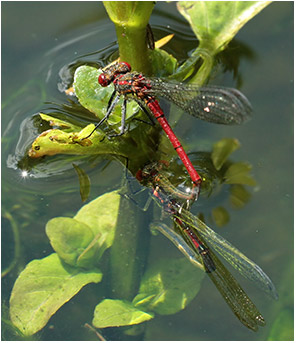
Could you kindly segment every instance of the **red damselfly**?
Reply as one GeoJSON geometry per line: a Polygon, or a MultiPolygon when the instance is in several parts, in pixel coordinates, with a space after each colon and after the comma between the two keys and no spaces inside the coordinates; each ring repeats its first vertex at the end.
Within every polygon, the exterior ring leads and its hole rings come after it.
{"type": "Polygon", "coordinates": [[[122,95],[124,98],[122,109],[122,119],[120,136],[125,132],[126,104],[127,100],[135,100],[143,111],[150,117],[149,110],[160,124],[171,142],[187,170],[190,177],[197,189],[196,194],[198,193],[201,181],[201,177],[195,169],[190,160],[166,119],[156,97],[162,97],[174,103],[185,111],[194,116],[212,123],[227,124],[240,124],[246,121],[250,117],[251,109],[251,105],[245,96],[236,89],[223,87],[213,86],[201,87],[168,81],[158,78],[146,78],[142,74],[135,72],[131,72],[131,68],[129,64],[125,62],[117,62],[104,69],[98,80],[100,85],[105,87],[113,82],[114,87],[114,91],[109,101],[105,117],[97,124],[95,129],[108,119],[122,95]]]}
{"type": "Polygon", "coordinates": [[[170,214],[174,220],[177,231],[170,229],[165,224],[160,224],[156,227],[171,240],[194,264],[201,263],[205,270],[232,310],[242,323],[253,330],[257,330],[258,325],[265,325],[263,317],[235,279],[220,261],[210,248],[214,248],[220,255],[245,277],[252,281],[261,289],[269,295],[276,299],[278,298],[276,290],[272,282],[259,266],[249,259],[230,243],[225,239],[210,228],[197,217],[191,214],[181,203],[183,195],[160,172],[161,167],[158,163],[153,163],[140,170],[137,174],[137,179],[147,186],[152,187],[154,197],[166,212],[170,214]]]}

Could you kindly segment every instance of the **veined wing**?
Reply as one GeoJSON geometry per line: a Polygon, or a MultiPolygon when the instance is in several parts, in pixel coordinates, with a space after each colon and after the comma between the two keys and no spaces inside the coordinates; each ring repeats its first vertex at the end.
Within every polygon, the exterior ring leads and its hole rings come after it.
{"type": "MultiPolygon", "coordinates": [[[[207,273],[210,278],[232,311],[243,324],[254,331],[258,331],[258,325],[264,326],[265,322],[263,317],[254,304],[236,280],[211,250],[207,247],[211,258],[215,266],[215,270],[207,273]]],[[[183,236],[184,228],[176,222],[177,226],[180,230],[179,233],[162,223],[154,223],[152,227],[157,229],[169,239],[190,261],[192,263],[200,268],[203,263],[200,253],[196,251],[193,245],[188,244],[188,240],[183,236]]],[[[202,240],[202,244],[206,245],[202,240]]]]}
{"type": "Polygon", "coordinates": [[[240,274],[256,284],[261,289],[267,294],[271,296],[275,299],[278,299],[278,295],[274,285],[270,279],[259,266],[247,257],[224,238],[209,227],[197,217],[193,215],[188,211],[182,209],[180,215],[175,214],[179,219],[189,225],[192,230],[197,232],[197,236],[201,236],[208,243],[231,265],[240,272],[240,274]]]}
{"type": "Polygon", "coordinates": [[[158,97],[162,97],[174,103],[188,113],[200,119],[213,123],[231,125],[236,124],[240,124],[247,121],[251,117],[252,108],[250,103],[246,97],[239,91],[237,89],[210,85],[205,87],[199,87],[195,85],[173,82],[166,82],[165,80],[157,78],[152,78],[146,81],[148,86],[145,93],[158,97]]]}

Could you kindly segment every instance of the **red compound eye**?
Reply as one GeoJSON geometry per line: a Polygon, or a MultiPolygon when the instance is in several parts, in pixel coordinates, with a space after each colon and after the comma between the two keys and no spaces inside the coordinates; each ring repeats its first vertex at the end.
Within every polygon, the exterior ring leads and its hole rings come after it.
{"type": "Polygon", "coordinates": [[[109,80],[104,73],[103,73],[99,75],[98,80],[99,84],[103,87],[107,87],[108,86],[110,82],[109,80]]]}
{"type": "Polygon", "coordinates": [[[121,64],[125,65],[127,68],[129,73],[131,71],[131,67],[129,63],[125,62],[121,62],[121,64]]]}

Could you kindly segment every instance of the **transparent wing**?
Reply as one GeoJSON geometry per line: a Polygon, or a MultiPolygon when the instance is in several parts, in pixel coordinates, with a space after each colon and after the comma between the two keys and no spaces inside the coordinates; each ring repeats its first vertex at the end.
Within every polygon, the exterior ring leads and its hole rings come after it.
{"type": "Polygon", "coordinates": [[[249,120],[252,110],[251,104],[245,96],[239,91],[237,89],[210,85],[205,87],[199,87],[188,84],[169,82],[159,78],[152,78],[146,81],[148,86],[145,93],[158,97],[162,97],[174,103],[188,113],[198,118],[209,122],[229,125],[240,124],[249,120]]]}
{"type": "MultiPolygon", "coordinates": [[[[262,326],[266,325],[264,319],[254,304],[236,280],[211,250],[208,250],[215,266],[215,270],[207,274],[210,278],[232,311],[243,324],[254,331],[258,331],[258,325],[262,326]]],[[[202,259],[199,253],[193,247],[191,248],[187,241],[182,235],[183,227],[179,225],[180,233],[175,232],[175,231],[162,223],[155,223],[150,227],[157,229],[169,239],[190,261],[192,263],[200,268],[202,264],[202,259]]],[[[207,245],[203,242],[204,245],[207,245]]]]}
{"type": "Polygon", "coordinates": [[[263,317],[254,304],[233,276],[221,262],[211,250],[210,252],[211,257],[216,267],[216,270],[208,275],[233,312],[243,324],[254,331],[258,331],[258,325],[262,326],[266,325],[263,317]]]}
{"type": "Polygon", "coordinates": [[[241,275],[252,281],[267,294],[271,296],[275,299],[278,299],[278,295],[274,285],[270,279],[257,264],[252,261],[225,239],[210,228],[197,217],[193,215],[188,211],[183,209],[180,215],[174,215],[191,227],[192,230],[197,232],[197,235],[202,237],[230,264],[239,271],[241,275]]]}

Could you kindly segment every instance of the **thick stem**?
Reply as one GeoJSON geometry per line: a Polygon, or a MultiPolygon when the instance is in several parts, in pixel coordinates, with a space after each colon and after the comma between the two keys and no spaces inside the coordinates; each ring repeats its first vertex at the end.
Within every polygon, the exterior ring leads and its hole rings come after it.
{"type": "Polygon", "coordinates": [[[117,226],[115,239],[110,251],[110,289],[112,298],[123,299],[131,301],[137,293],[146,262],[148,247],[150,239],[150,235],[147,218],[143,211],[129,199],[123,196],[122,195],[120,206],[120,218],[117,226]]]}
{"type": "Polygon", "coordinates": [[[146,30],[152,10],[154,6],[154,2],[148,1],[105,1],[104,4],[110,18],[115,24],[119,48],[120,59],[129,63],[133,69],[142,72],[146,74],[150,74],[151,68],[149,61],[149,53],[146,40],[146,30]]]}
{"type": "Polygon", "coordinates": [[[149,59],[149,53],[146,40],[146,28],[138,28],[126,26],[116,25],[116,31],[118,39],[119,47],[119,53],[121,61],[126,61],[132,66],[132,70],[140,71],[147,75],[151,74],[151,65],[149,59]]]}

